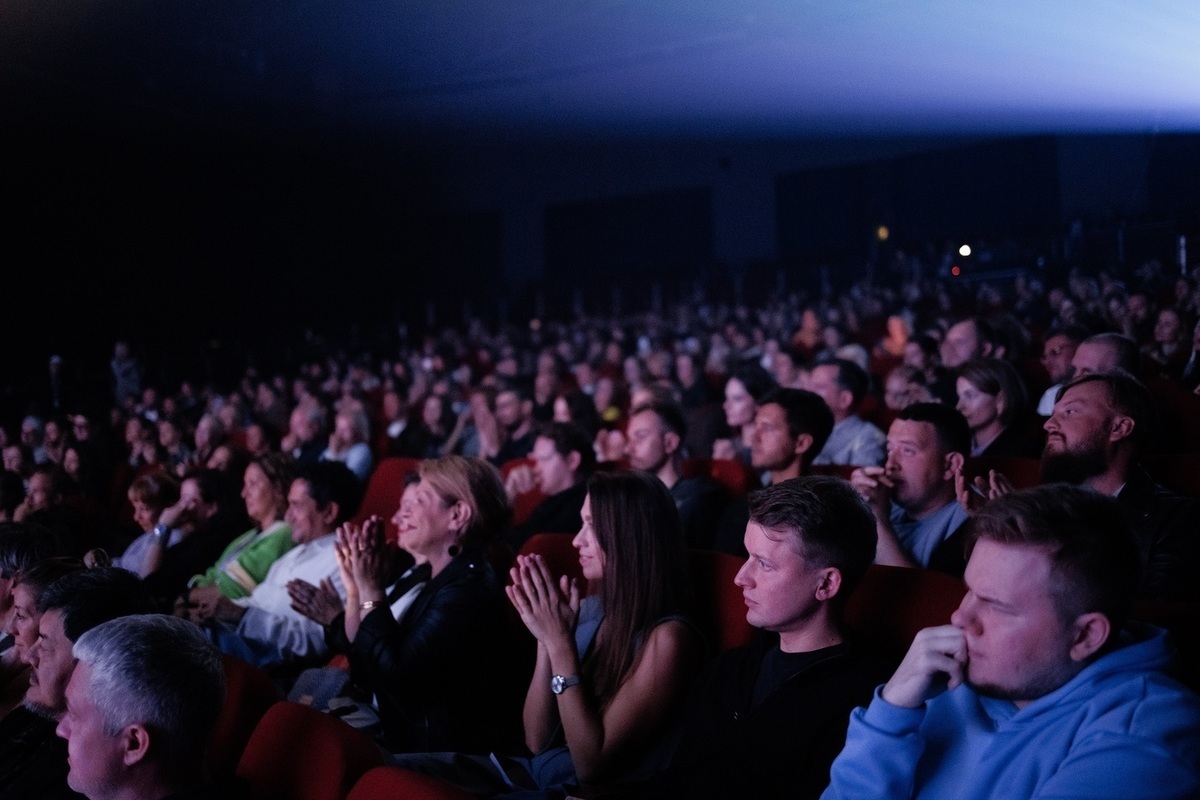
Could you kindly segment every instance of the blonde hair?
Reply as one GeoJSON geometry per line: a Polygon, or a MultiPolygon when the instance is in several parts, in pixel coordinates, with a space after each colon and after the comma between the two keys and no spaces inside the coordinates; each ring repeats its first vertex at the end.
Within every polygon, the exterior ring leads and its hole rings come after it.
{"type": "Polygon", "coordinates": [[[495,535],[508,521],[511,509],[499,471],[490,463],[482,459],[450,455],[421,462],[418,475],[433,488],[448,506],[460,501],[470,508],[470,515],[463,537],[477,541],[485,541],[495,535]]]}

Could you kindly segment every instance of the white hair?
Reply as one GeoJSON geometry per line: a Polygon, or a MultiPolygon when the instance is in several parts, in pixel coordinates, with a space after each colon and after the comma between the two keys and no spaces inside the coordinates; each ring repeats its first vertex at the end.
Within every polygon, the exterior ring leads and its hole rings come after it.
{"type": "Polygon", "coordinates": [[[217,652],[194,624],[168,615],[147,614],[120,617],[101,624],[81,635],[72,650],[79,663],[88,665],[91,671],[87,690],[102,719],[106,734],[115,735],[130,724],[143,724],[161,739],[163,758],[177,764],[203,752],[225,698],[224,667],[217,652]]]}

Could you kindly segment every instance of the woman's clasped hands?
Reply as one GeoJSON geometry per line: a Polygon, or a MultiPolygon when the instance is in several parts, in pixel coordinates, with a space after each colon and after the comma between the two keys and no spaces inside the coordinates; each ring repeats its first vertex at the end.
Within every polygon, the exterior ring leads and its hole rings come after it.
{"type": "Polygon", "coordinates": [[[577,582],[564,575],[557,582],[553,579],[542,557],[538,555],[517,556],[516,562],[510,572],[512,584],[506,588],[506,593],[526,626],[542,646],[547,645],[556,639],[570,640],[577,620],[580,603],[580,590],[577,582]]]}

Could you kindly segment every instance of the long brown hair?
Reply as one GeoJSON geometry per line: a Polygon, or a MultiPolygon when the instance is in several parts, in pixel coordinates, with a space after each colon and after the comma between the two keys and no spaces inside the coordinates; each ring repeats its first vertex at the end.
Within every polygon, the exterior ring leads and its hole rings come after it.
{"type": "Polygon", "coordinates": [[[664,617],[683,611],[687,601],[686,556],[678,511],[666,487],[656,477],[638,470],[595,474],[587,483],[596,541],[605,556],[600,592],[605,614],[603,633],[583,667],[601,708],[606,707],[628,675],[645,635],[664,617]]]}

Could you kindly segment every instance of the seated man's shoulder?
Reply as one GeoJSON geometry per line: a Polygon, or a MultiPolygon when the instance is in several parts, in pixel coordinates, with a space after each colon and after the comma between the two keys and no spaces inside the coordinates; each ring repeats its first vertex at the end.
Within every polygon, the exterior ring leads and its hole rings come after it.
{"type": "Polygon", "coordinates": [[[1167,671],[1173,663],[1174,651],[1164,630],[1142,623],[1130,623],[1122,634],[1122,645],[1097,661],[1082,674],[1088,678],[1080,688],[1081,699],[1087,710],[1085,724],[1129,735],[1155,737],[1167,729],[1179,732],[1188,731],[1193,746],[1200,752],[1200,697],[1170,676],[1167,671]],[[1088,696],[1095,699],[1088,706],[1088,696]]]}
{"type": "MultiPolygon", "coordinates": [[[[713,658],[705,672],[705,677],[711,684],[753,684],[759,677],[770,657],[786,659],[790,656],[796,661],[791,665],[782,665],[783,672],[788,673],[779,686],[786,690],[803,690],[798,694],[805,695],[814,687],[820,687],[822,700],[831,702],[848,692],[857,698],[855,702],[866,702],[875,686],[887,680],[896,665],[895,659],[885,657],[858,636],[852,636],[848,642],[813,654],[780,654],[777,635],[758,630],[750,643],[724,652],[713,658]]],[[[807,724],[800,718],[796,724],[807,724]]],[[[785,691],[784,695],[797,693],[785,691]]]]}

